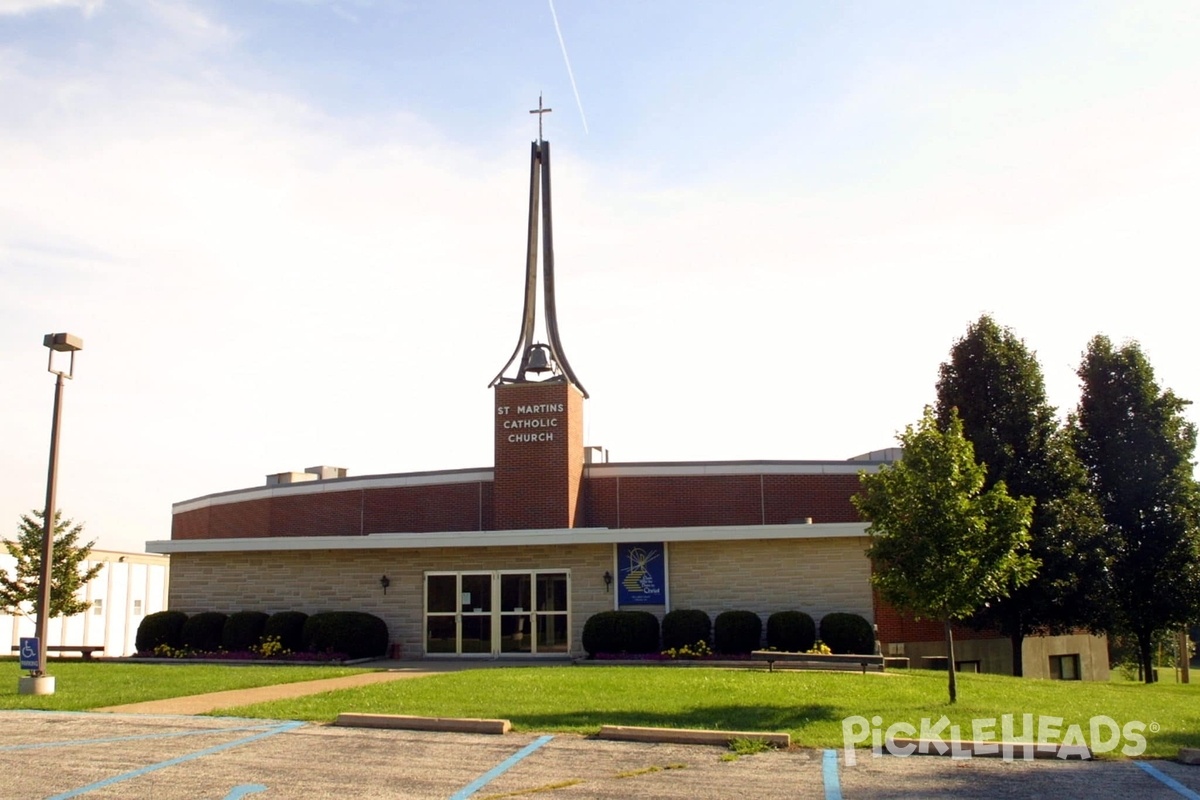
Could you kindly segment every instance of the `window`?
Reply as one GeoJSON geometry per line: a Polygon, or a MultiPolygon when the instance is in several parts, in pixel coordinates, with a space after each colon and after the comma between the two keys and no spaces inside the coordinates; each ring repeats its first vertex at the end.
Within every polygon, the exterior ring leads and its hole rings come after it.
{"type": "Polygon", "coordinates": [[[1051,679],[1060,680],[1081,680],[1079,654],[1066,654],[1049,656],[1050,675],[1051,679]]]}
{"type": "Polygon", "coordinates": [[[980,673],[980,660],[965,660],[963,661],[956,661],[956,668],[957,672],[980,673]]]}
{"type": "Polygon", "coordinates": [[[93,603],[92,607],[94,616],[104,616],[104,599],[97,599],[92,601],[93,603]]]}
{"type": "Polygon", "coordinates": [[[143,615],[143,601],[140,599],[135,599],[133,602],[133,615],[143,615]]]}

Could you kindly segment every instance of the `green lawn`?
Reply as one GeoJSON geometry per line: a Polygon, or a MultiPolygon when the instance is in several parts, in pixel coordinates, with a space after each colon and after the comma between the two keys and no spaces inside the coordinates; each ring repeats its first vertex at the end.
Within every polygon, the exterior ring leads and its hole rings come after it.
{"type": "Polygon", "coordinates": [[[883,728],[901,720],[919,727],[922,717],[935,723],[943,714],[969,734],[972,719],[1014,714],[1019,735],[1022,713],[1064,718],[1063,727],[1078,722],[1086,735],[1091,717],[1104,714],[1122,726],[1133,720],[1157,724],[1158,732],[1145,732],[1148,756],[1174,757],[1181,746],[1200,747],[1200,686],[1038,681],[991,675],[959,675],[959,704],[947,704],[946,674],[920,670],[885,674],[832,673],[656,667],[573,667],[566,666],[472,670],[412,680],[404,680],[290,700],[222,710],[221,714],[331,722],[339,712],[387,713],[510,719],[517,730],[595,733],[602,724],[790,732],[796,745],[833,748],[842,744],[842,719],[855,715],[882,717],[883,728]]]}
{"type": "MultiPolygon", "coordinates": [[[[1158,667],[1159,683],[1169,683],[1173,684],[1179,682],[1177,672],[1174,667],[1158,667]]],[[[1141,683],[1135,673],[1129,674],[1125,674],[1119,669],[1115,668],[1111,670],[1110,680],[1117,683],[1130,683],[1128,682],[1141,683]]],[[[1197,668],[1193,667],[1190,673],[1189,680],[1194,683],[1200,683],[1200,672],[1197,668]]]]}
{"type": "Polygon", "coordinates": [[[353,668],[316,666],[247,666],[180,664],[142,664],[64,660],[51,660],[47,671],[56,678],[56,694],[48,696],[18,695],[18,678],[26,674],[14,658],[0,662],[0,709],[84,710],[115,705],[213,692],[342,676],[367,671],[353,668]]]}

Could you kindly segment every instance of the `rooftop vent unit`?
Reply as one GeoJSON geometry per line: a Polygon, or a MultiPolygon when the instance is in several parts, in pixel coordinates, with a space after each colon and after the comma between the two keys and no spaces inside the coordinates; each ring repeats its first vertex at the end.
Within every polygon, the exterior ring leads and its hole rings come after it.
{"type": "Polygon", "coordinates": [[[318,476],[308,472],[301,472],[289,471],[267,475],[266,478],[266,486],[273,486],[291,484],[318,480],[318,476]]]}
{"type": "Polygon", "coordinates": [[[585,446],[584,451],[584,464],[603,463],[608,463],[609,459],[609,454],[606,448],[599,446],[585,446]]]}
{"type": "Polygon", "coordinates": [[[347,468],[319,465],[307,468],[302,472],[292,471],[266,475],[266,486],[273,486],[332,479],[347,477],[347,468]]]}
{"type": "Polygon", "coordinates": [[[347,476],[347,468],[319,465],[306,468],[305,472],[316,475],[319,480],[342,478],[347,476]]]}

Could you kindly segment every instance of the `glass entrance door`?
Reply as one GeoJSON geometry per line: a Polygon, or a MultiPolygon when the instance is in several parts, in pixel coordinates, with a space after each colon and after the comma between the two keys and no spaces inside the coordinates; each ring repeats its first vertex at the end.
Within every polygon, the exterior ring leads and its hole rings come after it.
{"type": "Polygon", "coordinates": [[[526,653],[530,655],[533,651],[533,624],[532,575],[528,573],[501,574],[500,579],[501,608],[500,613],[500,651],[504,654],[526,653]]]}
{"type": "Polygon", "coordinates": [[[460,654],[491,654],[493,650],[492,587],[492,573],[465,573],[460,575],[461,584],[460,595],[460,654]]]}
{"type": "Polygon", "coordinates": [[[569,652],[569,573],[565,571],[522,570],[518,571],[431,573],[426,575],[425,649],[427,654],[479,655],[518,655],[565,654],[569,652]]]}

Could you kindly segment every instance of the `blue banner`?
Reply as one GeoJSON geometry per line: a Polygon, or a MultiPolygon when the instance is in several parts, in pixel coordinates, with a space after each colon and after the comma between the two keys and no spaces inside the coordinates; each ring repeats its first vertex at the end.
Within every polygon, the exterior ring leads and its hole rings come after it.
{"type": "Polygon", "coordinates": [[[663,543],[621,544],[617,545],[618,582],[618,602],[619,606],[634,605],[665,605],[666,572],[665,565],[665,548],[663,543]]]}

